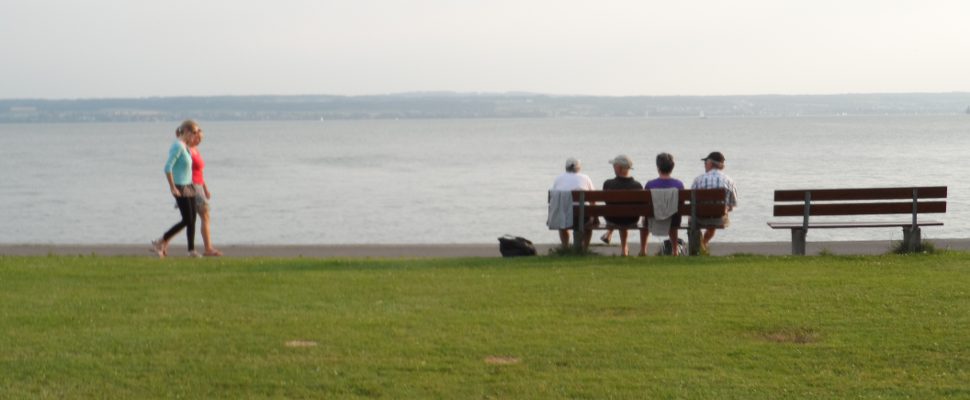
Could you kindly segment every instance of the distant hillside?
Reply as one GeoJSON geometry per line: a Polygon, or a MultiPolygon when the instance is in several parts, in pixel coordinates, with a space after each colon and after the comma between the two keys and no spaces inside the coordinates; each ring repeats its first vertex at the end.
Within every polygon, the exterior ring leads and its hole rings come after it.
{"type": "Polygon", "coordinates": [[[632,97],[558,96],[523,93],[479,94],[432,92],[369,96],[330,96],[326,95],[280,96],[161,97],[151,98],[54,100],[32,99],[0,100],[0,123],[39,122],[83,122],[174,121],[189,118],[204,120],[304,120],[335,119],[508,118],[615,117],[778,116],[847,115],[959,114],[970,113],[970,93],[802,95],[714,96],[648,96],[632,97]]]}

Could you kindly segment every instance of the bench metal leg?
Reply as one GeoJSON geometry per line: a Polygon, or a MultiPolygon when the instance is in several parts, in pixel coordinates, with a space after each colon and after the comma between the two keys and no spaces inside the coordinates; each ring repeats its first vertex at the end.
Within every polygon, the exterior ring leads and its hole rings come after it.
{"type": "Polygon", "coordinates": [[[702,241],[701,236],[701,231],[698,227],[694,229],[688,229],[688,254],[691,256],[696,256],[700,254],[701,245],[702,241]]]}
{"type": "Polygon", "coordinates": [[[797,228],[799,229],[791,229],[792,241],[792,255],[805,255],[806,251],[806,237],[807,231],[803,229],[797,228]]]}
{"type": "Polygon", "coordinates": [[[573,232],[573,244],[576,254],[580,254],[582,251],[582,242],[584,235],[584,229],[580,227],[574,227],[573,232]]]}
{"type": "Polygon", "coordinates": [[[917,248],[921,242],[921,229],[918,227],[913,228],[907,227],[903,227],[903,244],[909,253],[915,252],[917,248]]]}

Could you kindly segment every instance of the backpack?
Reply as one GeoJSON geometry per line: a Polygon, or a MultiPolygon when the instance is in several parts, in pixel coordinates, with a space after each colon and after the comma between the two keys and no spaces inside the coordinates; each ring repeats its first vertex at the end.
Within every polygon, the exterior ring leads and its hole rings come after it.
{"type": "Polygon", "coordinates": [[[500,246],[500,251],[503,257],[528,256],[533,256],[537,254],[535,247],[532,242],[522,237],[512,236],[507,234],[498,238],[500,246]]]}
{"type": "MultiPolygon", "coordinates": [[[[664,240],[661,248],[660,255],[672,255],[673,253],[672,242],[668,239],[664,240]]],[[[687,252],[686,243],[682,239],[678,238],[677,241],[678,251],[678,255],[682,256],[686,256],[687,252]]]]}

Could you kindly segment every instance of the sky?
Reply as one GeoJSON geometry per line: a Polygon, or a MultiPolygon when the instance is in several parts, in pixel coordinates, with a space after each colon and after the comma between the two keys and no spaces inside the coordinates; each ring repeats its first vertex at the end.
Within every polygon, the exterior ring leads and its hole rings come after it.
{"type": "Polygon", "coordinates": [[[104,0],[0,0],[0,98],[85,98],[291,94],[363,95],[431,91],[482,92],[527,92],[564,95],[645,96],[664,95],[812,94],[970,91],[970,1],[962,0],[594,0],[178,0],[156,1],[104,0]]]}

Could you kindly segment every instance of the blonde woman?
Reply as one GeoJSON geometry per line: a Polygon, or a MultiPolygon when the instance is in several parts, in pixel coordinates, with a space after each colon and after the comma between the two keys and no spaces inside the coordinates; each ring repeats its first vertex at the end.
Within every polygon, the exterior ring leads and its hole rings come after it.
{"type": "Polygon", "coordinates": [[[170,188],[170,192],[174,196],[181,215],[181,220],[164,233],[160,239],[152,241],[152,250],[161,258],[166,257],[169,241],[183,229],[186,229],[188,256],[193,257],[202,257],[199,253],[195,251],[194,244],[196,212],[195,205],[195,192],[192,182],[192,162],[188,144],[195,140],[195,136],[199,134],[201,130],[196,122],[191,120],[186,120],[176,129],[176,139],[170,147],[169,155],[164,167],[165,175],[170,188]]]}
{"type": "Polygon", "coordinates": [[[192,161],[192,181],[195,192],[195,205],[197,213],[201,221],[201,231],[204,247],[204,256],[222,256],[222,252],[213,247],[211,240],[209,205],[209,201],[211,194],[205,182],[203,171],[205,166],[204,161],[198,149],[198,145],[203,141],[204,134],[200,129],[189,144],[189,150],[192,161]]]}

